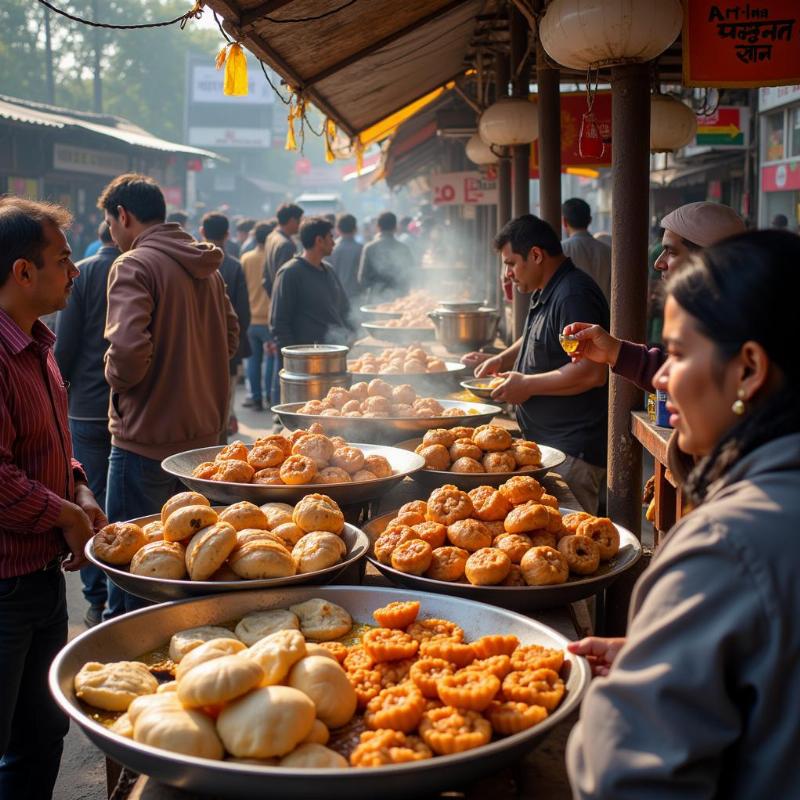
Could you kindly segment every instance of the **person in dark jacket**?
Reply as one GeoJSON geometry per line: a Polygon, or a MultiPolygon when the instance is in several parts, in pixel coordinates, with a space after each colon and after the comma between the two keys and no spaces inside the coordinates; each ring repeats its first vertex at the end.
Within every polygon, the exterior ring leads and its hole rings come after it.
{"type": "MultiPolygon", "coordinates": [[[[104,355],[108,345],[104,335],[107,301],[107,279],[112,264],[120,252],[113,242],[107,223],[102,222],[98,232],[102,247],[92,256],[77,263],[80,272],[73,284],[72,294],[66,307],[58,312],[55,323],[56,340],[54,354],[69,391],[68,420],[75,456],[84,466],[90,487],[101,508],[105,507],[106,483],[111,443],[108,421],[109,388],[104,375],[104,355]]],[[[105,574],[98,568],[90,564],[80,569],[84,596],[89,606],[84,618],[86,625],[92,627],[100,622],[107,598],[107,585],[105,574]]]]}
{"type": "Polygon", "coordinates": [[[277,217],[278,225],[269,235],[265,244],[264,287],[271,298],[273,294],[273,286],[278,272],[281,267],[296,255],[297,249],[292,237],[297,234],[304,211],[301,207],[294,204],[285,204],[277,209],[277,217]]]}
{"type": "Polygon", "coordinates": [[[378,218],[377,223],[379,232],[376,238],[364,246],[361,255],[357,279],[360,291],[372,302],[390,300],[405,296],[410,291],[414,267],[414,259],[410,248],[395,238],[397,227],[397,217],[391,212],[384,212],[378,218]]]}
{"type": "MultiPolygon", "coordinates": [[[[225,282],[226,290],[239,321],[240,335],[238,350],[230,362],[230,373],[232,377],[230,384],[229,417],[229,432],[234,432],[233,398],[235,393],[236,377],[243,359],[249,357],[252,353],[247,333],[251,319],[251,312],[247,285],[241,262],[227,253],[224,247],[229,234],[229,220],[224,214],[212,212],[203,216],[200,232],[204,240],[219,247],[225,254],[224,258],[219,270],[225,282]]],[[[224,444],[227,440],[227,436],[223,436],[224,444]]]]}
{"type": "Polygon", "coordinates": [[[291,345],[320,343],[351,344],[354,338],[354,329],[350,319],[350,304],[340,281],[333,269],[322,260],[332,253],[334,242],[331,223],[321,218],[310,218],[300,227],[300,236],[304,249],[302,256],[297,256],[281,268],[276,279],[271,308],[271,325],[279,348],[291,345]]]}

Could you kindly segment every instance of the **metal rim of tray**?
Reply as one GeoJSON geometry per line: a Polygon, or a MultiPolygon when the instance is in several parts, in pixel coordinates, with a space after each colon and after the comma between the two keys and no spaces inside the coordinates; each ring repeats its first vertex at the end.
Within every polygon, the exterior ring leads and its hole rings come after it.
{"type": "MultiPolygon", "coordinates": [[[[284,591],[238,593],[217,598],[196,598],[139,610],[99,625],[72,640],[56,657],[49,672],[49,686],[58,704],[105,754],[136,771],[185,789],[210,792],[226,798],[263,798],[265,779],[277,797],[367,798],[446,790],[496,771],[519,758],[578,707],[591,678],[586,660],[567,653],[565,676],[567,691],[561,706],[535,727],[466,752],[409,763],[368,769],[286,769],[196,758],[137,743],[108,729],[87,715],[73,694],[74,676],[86,660],[128,660],[161,645],[174,632],[190,626],[219,624],[259,609],[284,607],[315,596],[327,599],[348,609],[356,622],[371,622],[370,611],[392,601],[408,599],[408,592],[394,588],[362,587],[301,587],[284,591]]],[[[549,626],[510,611],[444,595],[419,593],[414,596],[421,601],[424,615],[451,618],[473,639],[490,632],[516,634],[523,644],[539,644],[564,650],[568,640],[549,626]]]]}
{"type": "Polygon", "coordinates": [[[281,404],[273,406],[271,410],[279,416],[283,425],[289,429],[306,428],[314,422],[319,423],[328,435],[340,435],[347,439],[357,439],[361,441],[394,442],[409,438],[416,433],[420,433],[433,428],[450,428],[463,425],[476,426],[487,423],[503,411],[500,407],[481,403],[475,403],[438,399],[445,410],[456,406],[467,412],[474,409],[474,414],[467,413],[463,416],[423,418],[413,417],[389,417],[381,418],[359,417],[354,418],[303,414],[296,412],[304,403],[281,404]]]}
{"type": "MultiPolygon", "coordinates": [[[[96,556],[93,549],[93,538],[87,541],[84,552],[89,561],[104,572],[108,578],[123,590],[142,598],[159,603],[206,595],[257,589],[271,589],[317,582],[325,583],[334,579],[343,571],[365,557],[370,548],[369,538],[362,530],[346,522],[342,536],[348,548],[341,561],[327,568],[313,572],[278,578],[230,581],[193,581],[189,579],[165,579],[131,574],[128,569],[105,563],[96,556]]],[[[129,521],[140,526],[160,519],[160,513],[129,521]]],[[[223,510],[217,506],[214,510],[223,510]]]]}
{"type": "Polygon", "coordinates": [[[393,467],[393,475],[369,481],[326,484],[270,485],[213,481],[191,476],[191,469],[205,461],[212,461],[222,447],[199,448],[170,456],[162,461],[161,469],[177,478],[190,489],[200,492],[212,500],[229,503],[247,500],[261,504],[268,502],[297,502],[306,494],[318,492],[326,494],[341,505],[352,505],[369,501],[383,494],[395,485],[424,466],[424,459],[415,454],[416,458],[409,460],[407,450],[379,444],[359,443],[347,444],[363,451],[365,455],[380,455],[386,458],[393,467]],[[188,462],[187,468],[180,468],[181,462],[188,462]]]}
{"type": "Polygon", "coordinates": [[[375,339],[392,343],[405,344],[415,342],[432,341],[436,339],[436,329],[434,326],[414,327],[391,327],[378,323],[362,322],[361,326],[375,339]]]}
{"type": "MultiPolygon", "coordinates": [[[[367,560],[395,585],[422,592],[438,592],[449,595],[453,595],[504,608],[529,611],[560,606],[594,595],[614,581],[623,573],[635,565],[642,553],[641,544],[632,532],[614,522],[620,534],[620,549],[617,555],[599,569],[603,571],[590,576],[572,579],[562,584],[543,586],[477,586],[464,582],[447,582],[401,572],[388,565],[383,564],[373,555],[372,548],[376,539],[398,512],[396,510],[370,520],[362,527],[371,542],[367,560]]],[[[560,508],[562,514],[574,513],[574,509],[560,508]]]]}
{"type": "MultiPolygon", "coordinates": [[[[539,448],[542,455],[542,466],[532,466],[528,468],[521,468],[512,472],[490,473],[455,473],[450,471],[422,469],[409,476],[414,480],[424,486],[432,489],[447,484],[453,484],[463,489],[467,488],[471,489],[483,485],[497,486],[518,475],[525,475],[533,477],[540,477],[555,469],[565,461],[567,456],[563,451],[541,444],[539,448]]],[[[396,447],[413,452],[422,442],[421,437],[398,442],[396,447]]]]}
{"type": "MultiPolygon", "coordinates": [[[[411,381],[402,379],[411,379],[415,380],[426,379],[436,380],[437,378],[446,379],[455,379],[462,373],[469,370],[469,367],[457,361],[445,361],[446,370],[438,372],[394,373],[366,373],[349,371],[354,382],[361,381],[369,382],[374,379],[379,379],[388,381],[409,382],[411,381]]],[[[353,360],[352,359],[348,363],[348,371],[353,360]]]]}

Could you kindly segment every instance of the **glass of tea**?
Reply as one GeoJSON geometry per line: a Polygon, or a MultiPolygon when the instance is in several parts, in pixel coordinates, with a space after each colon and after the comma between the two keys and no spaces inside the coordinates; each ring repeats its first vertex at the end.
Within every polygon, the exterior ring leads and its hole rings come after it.
{"type": "Polygon", "coordinates": [[[571,355],[578,349],[579,341],[575,335],[567,335],[559,334],[559,341],[562,348],[566,353],[571,355]]]}

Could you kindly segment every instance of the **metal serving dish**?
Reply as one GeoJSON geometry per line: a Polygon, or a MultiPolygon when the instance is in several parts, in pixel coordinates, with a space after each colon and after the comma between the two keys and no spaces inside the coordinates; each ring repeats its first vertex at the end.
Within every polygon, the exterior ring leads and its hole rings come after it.
{"type": "Polygon", "coordinates": [[[366,330],[368,334],[378,340],[399,344],[410,344],[416,342],[436,340],[436,330],[433,326],[417,327],[388,327],[383,323],[376,323],[362,322],[361,327],[366,330]]]}
{"type": "Polygon", "coordinates": [[[488,423],[503,410],[497,406],[439,399],[438,402],[445,408],[460,408],[466,412],[464,416],[423,418],[411,417],[362,418],[313,415],[297,413],[302,403],[274,405],[271,410],[278,415],[283,425],[290,430],[307,427],[314,422],[318,422],[329,436],[338,435],[350,441],[393,443],[434,428],[449,428],[463,425],[476,426],[488,423]]]}
{"type": "MultiPolygon", "coordinates": [[[[447,484],[452,484],[463,490],[467,491],[482,485],[498,486],[516,475],[542,476],[555,469],[566,460],[566,455],[563,451],[544,445],[539,446],[542,457],[542,465],[537,467],[523,468],[511,472],[491,473],[462,473],[439,470],[422,469],[409,476],[421,485],[431,490],[447,484]]],[[[412,452],[423,442],[420,437],[399,442],[396,447],[412,452]]]]}
{"type": "Polygon", "coordinates": [[[456,361],[445,361],[446,370],[441,372],[390,374],[386,373],[374,373],[354,372],[350,373],[352,383],[363,381],[368,382],[374,379],[381,379],[393,385],[408,383],[415,388],[419,387],[424,390],[450,389],[462,384],[460,380],[470,373],[469,367],[456,361]]]}
{"type": "MultiPolygon", "coordinates": [[[[373,555],[371,546],[367,559],[392,583],[413,591],[439,592],[447,595],[462,597],[503,608],[526,612],[562,606],[592,596],[608,586],[621,574],[633,566],[639,559],[642,552],[641,543],[629,530],[616,524],[620,537],[620,548],[618,554],[608,562],[602,563],[594,575],[583,577],[571,577],[563,584],[547,586],[506,587],[502,586],[477,586],[464,582],[449,582],[403,573],[381,563],[373,555]]],[[[373,543],[393,518],[398,515],[397,511],[374,518],[364,526],[364,531],[373,543]]],[[[561,508],[562,514],[573,513],[573,509],[561,508]]]]}
{"type": "MultiPolygon", "coordinates": [[[[159,603],[207,595],[258,589],[270,589],[309,583],[324,584],[333,580],[347,568],[364,558],[369,549],[369,540],[362,530],[346,522],[342,537],[348,549],[341,562],[319,571],[280,578],[230,581],[202,581],[163,579],[131,574],[126,568],[112,566],[98,559],[93,550],[93,538],[85,545],[85,554],[89,561],[105,572],[109,579],[126,592],[154,602],[159,603]]],[[[140,526],[160,519],[160,515],[156,514],[131,521],[140,526]]]]}
{"type": "Polygon", "coordinates": [[[345,345],[324,344],[287,345],[281,349],[284,369],[290,373],[310,375],[342,374],[347,372],[347,355],[350,349],[345,345]]]}
{"type": "Polygon", "coordinates": [[[398,319],[403,316],[403,312],[380,310],[377,304],[368,304],[360,306],[359,310],[364,316],[370,319],[381,320],[394,319],[398,319]]]}
{"type": "MultiPolygon", "coordinates": [[[[275,485],[222,482],[192,477],[192,470],[203,462],[215,460],[216,456],[222,448],[218,446],[196,449],[173,455],[164,460],[161,465],[164,471],[176,477],[189,488],[203,494],[210,499],[222,503],[233,503],[245,500],[258,504],[270,502],[296,503],[308,493],[323,492],[341,505],[348,505],[362,503],[383,495],[399,482],[424,466],[424,459],[416,454],[404,449],[368,444],[355,443],[351,446],[361,449],[365,455],[381,455],[388,460],[394,472],[391,476],[370,481],[328,484],[275,485]]],[[[311,421],[331,419],[327,417],[310,417],[311,421]]],[[[291,428],[304,427],[308,425],[298,424],[291,428]]]]}
{"type": "MultiPolygon", "coordinates": [[[[222,798],[325,798],[329,800],[386,797],[419,797],[468,785],[479,777],[496,772],[528,753],[540,739],[577,709],[591,678],[587,662],[568,653],[563,674],[567,690],[561,705],[538,726],[466,752],[411,763],[366,769],[286,769],[195,758],[143,745],[119,735],[90,718],[74,694],[74,677],[86,662],[131,660],[166,643],[174,632],[194,626],[227,623],[255,610],[285,607],[313,597],[325,598],[346,608],[356,622],[373,624],[372,611],[390,602],[410,599],[407,591],[391,588],[355,587],[328,587],[246,592],[176,602],[137,611],[93,628],[70,642],[54,660],[49,677],[50,689],[59,705],[80,726],[89,739],[109,757],[135,771],[180,788],[222,798]]],[[[544,624],[511,612],[444,595],[416,594],[425,616],[448,618],[461,626],[470,640],[492,633],[515,634],[522,643],[564,649],[568,640],[544,624]]]]}
{"type": "Polygon", "coordinates": [[[487,308],[481,308],[475,311],[452,311],[442,308],[438,308],[428,314],[429,318],[433,321],[436,327],[436,337],[450,352],[463,352],[477,349],[494,341],[500,317],[497,309],[487,308]]]}

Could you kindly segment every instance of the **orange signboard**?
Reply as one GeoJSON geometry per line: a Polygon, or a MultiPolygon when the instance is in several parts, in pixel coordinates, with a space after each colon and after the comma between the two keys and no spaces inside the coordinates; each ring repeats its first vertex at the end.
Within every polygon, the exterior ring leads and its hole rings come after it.
{"type": "MultiPolygon", "coordinates": [[[[601,158],[584,158],[580,155],[578,142],[582,118],[587,110],[586,94],[582,92],[564,93],[560,94],[561,144],[561,169],[587,167],[591,168],[611,166],[611,125],[612,107],[610,90],[596,93],[593,105],[593,112],[605,146],[605,150],[601,158]]],[[[531,145],[531,178],[538,178],[538,140],[531,145]]],[[[536,100],[537,96],[532,94],[531,99],[536,100]]]]}
{"type": "Polygon", "coordinates": [[[800,80],[800,2],[796,0],[741,0],[720,2],[711,0],[684,0],[683,53],[683,84],[688,86],[733,87],[752,87],[797,84],[800,80]]]}

